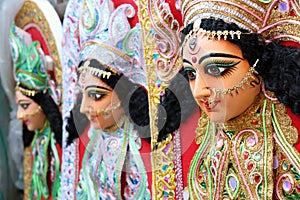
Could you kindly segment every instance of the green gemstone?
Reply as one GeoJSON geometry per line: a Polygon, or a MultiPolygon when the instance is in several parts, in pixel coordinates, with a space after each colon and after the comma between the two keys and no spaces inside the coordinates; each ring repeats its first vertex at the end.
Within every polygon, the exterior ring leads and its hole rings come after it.
{"type": "Polygon", "coordinates": [[[284,171],[288,170],[288,165],[285,163],[283,163],[282,166],[283,170],[286,170],[284,171]]]}

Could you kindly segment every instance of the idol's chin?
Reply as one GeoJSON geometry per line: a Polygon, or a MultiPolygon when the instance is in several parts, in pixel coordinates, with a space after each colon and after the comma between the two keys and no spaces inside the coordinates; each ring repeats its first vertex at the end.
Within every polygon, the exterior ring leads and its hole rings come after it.
{"type": "Polygon", "coordinates": [[[225,117],[223,113],[214,112],[210,112],[205,114],[209,115],[208,116],[211,122],[218,123],[224,123],[230,119],[226,119],[226,115],[225,117]]]}

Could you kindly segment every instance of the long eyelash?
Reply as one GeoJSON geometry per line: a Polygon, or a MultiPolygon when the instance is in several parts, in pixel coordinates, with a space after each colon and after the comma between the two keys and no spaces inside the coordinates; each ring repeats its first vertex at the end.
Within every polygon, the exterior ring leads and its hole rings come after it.
{"type": "Polygon", "coordinates": [[[238,68],[236,67],[232,67],[227,69],[223,72],[222,72],[220,77],[225,78],[230,77],[228,76],[232,75],[232,73],[238,68]]]}
{"type": "Polygon", "coordinates": [[[231,60],[217,59],[214,59],[210,60],[207,64],[203,65],[206,66],[210,64],[215,64],[217,66],[223,65],[223,67],[228,68],[232,67],[240,63],[242,61],[236,61],[236,62],[231,60]]]}
{"type": "MultiPolygon", "coordinates": [[[[95,100],[97,101],[104,99],[103,98],[107,96],[108,93],[97,93],[101,95],[100,99],[95,100]]],[[[94,92],[94,94],[95,94],[95,93],[94,92]]]]}

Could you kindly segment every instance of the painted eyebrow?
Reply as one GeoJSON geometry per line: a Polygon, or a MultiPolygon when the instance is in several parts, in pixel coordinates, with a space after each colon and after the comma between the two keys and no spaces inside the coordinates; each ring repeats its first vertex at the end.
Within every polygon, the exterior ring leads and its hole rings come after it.
{"type": "Polygon", "coordinates": [[[192,63],[186,59],[183,59],[183,62],[185,62],[191,65],[192,65],[192,63]]]}
{"type": "Polygon", "coordinates": [[[212,57],[222,57],[231,58],[235,58],[239,59],[244,60],[244,59],[238,56],[232,55],[233,54],[219,53],[210,53],[208,54],[207,54],[203,56],[199,59],[199,64],[201,64],[201,62],[207,58],[212,57]]]}
{"type": "Polygon", "coordinates": [[[31,103],[31,101],[26,99],[21,99],[17,101],[17,104],[22,103],[29,103],[27,104],[31,103]]]}
{"type": "Polygon", "coordinates": [[[109,91],[111,90],[109,89],[101,86],[95,85],[92,85],[88,86],[84,89],[86,90],[90,88],[96,88],[103,89],[109,91]]]}

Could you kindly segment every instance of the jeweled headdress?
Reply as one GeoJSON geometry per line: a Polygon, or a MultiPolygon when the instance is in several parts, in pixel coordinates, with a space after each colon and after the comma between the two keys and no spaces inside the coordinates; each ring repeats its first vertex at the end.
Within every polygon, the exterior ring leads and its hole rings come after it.
{"type": "Polygon", "coordinates": [[[46,56],[41,48],[39,41],[32,41],[30,34],[12,24],[10,35],[10,43],[11,53],[13,61],[14,67],[14,72],[16,83],[16,89],[28,96],[33,96],[36,94],[41,92],[51,94],[56,103],[58,103],[58,95],[55,89],[55,84],[48,73],[47,70],[52,67],[52,59],[48,56],[46,56]]]}
{"type": "Polygon", "coordinates": [[[199,21],[199,20],[212,17],[222,19],[228,23],[235,23],[241,28],[249,31],[250,32],[261,34],[266,37],[267,40],[286,40],[300,42],[300,2],[295,0],[252,0],[183,0],[181,7],[185,26],[193,22],[199,21]]]}
{"type": "Polygon", "coordinates": [[[117,72],[123,74],[131,80],[132,82],[140,84],[146,87],[146,76],[143,62],[141,32],[140,28],[138,23],[134,28],[131,28],[128,18],[133,18],[137,13],[131,4],[123,4],[119,6],[114,10],[114,6],[110,0],[96,1],[89,1],[85,0],[83,5],[79,23],[80,41],[80,59],[84,60],[93,58],[98,60],[103,65],[117,72]]]}

